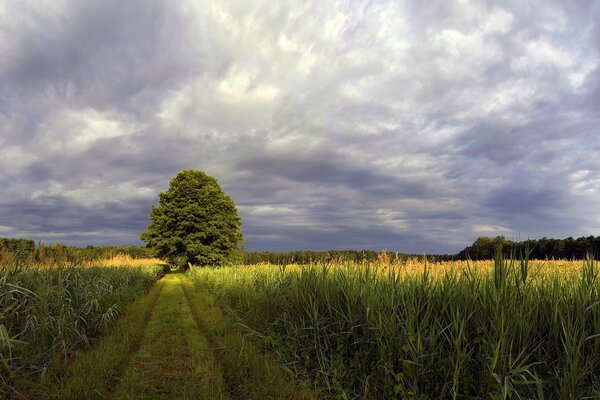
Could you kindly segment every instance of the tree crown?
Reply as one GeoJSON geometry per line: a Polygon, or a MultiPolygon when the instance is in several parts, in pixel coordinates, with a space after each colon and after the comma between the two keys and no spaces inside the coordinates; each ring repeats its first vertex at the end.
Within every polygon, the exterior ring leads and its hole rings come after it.
{"type": "Polygon", "coordinates": [[[199,170],[181,170],[170,182],[168,190],[159,194],[158,205],[152,205],[148,230],[141,235],[141,239],[160,257],[184,267],[189,263],[196,265],[216,265],[234,261],[242,240],[241,223],[234,201],[223,192],[216,179],[199,170]]]}

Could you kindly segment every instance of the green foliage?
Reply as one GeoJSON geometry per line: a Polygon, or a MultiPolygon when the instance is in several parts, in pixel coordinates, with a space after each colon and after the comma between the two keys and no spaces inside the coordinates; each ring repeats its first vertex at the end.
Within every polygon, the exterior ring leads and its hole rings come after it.
{"type": "Polygon", "coordinates": [[[216,179],[207,175],[203,171],[182,170],[171,180],[168,191],[159,194],[159,205],[152,207],[148,229],[141,237],[148,247],[154,249],[158,256],[184,269],[188,263],[196,265],[217,265],[235,261],[237,252],[242,242],[241,223],[234,201],[222,191],[216,179]]]}
{"type": "Polygon", "coordinates": [[[4,252],[13,254],[15,261],[20,262],[24,261],[34,252],[36,247],[34,241],[26,239],[0,238],[0,252],[4,252]]]}
{"type": "MultiPolygon", "coordinates": [[[[337,250],[319,251],[305,250],[285,252],[273,252],[269,251],[251,252],[245,252],[243,255],[243,263],[248,265],[264,263],[280,265],[293,264],[297,264],[306,265],[317,262],[328,263],[343,263],[350,262],[359,263],[376,262],[385,254],[392,262],[405,261],[410,258],[423,258],[424,254],[408,254],[396,252],[391,253],[372,250],[337,250]]],[[[444,255],[426,255],[427,260],[432,262],[448,260],[452,259],[452,256],[444,255]]]]}
{"type": "MultiPolygon", "coordinates": [[[[256,264],[260,263],[279,264],[308,264],[316,262],[372,262],[378,259],[380,252],[372,250],[340,250],[318,251],[305,251],[277,252],[264,251],[260,252],[245,252],[243,260],[245,264],[256,264]]],[[[408,256],[404,254],[394,253],[393,256],[399,259],[406,259],[408,256]]]]}
{"type": "Polygon", "coordinates": [[[76,362],[68,364],[56,374],[47,377],[35,389],[31,398],[64,399],[87,399],[91,400],[112,398],[118,382],[123,377],[123,369],[127,364],[132,355],[137,351],[145,335],[146,329],[164,285],[159,282],[150,289],[147,294],[140,296],[124,309],[125,317],[118,319],[109,332],[88,351],[77,352],[76,362]]]}
{"type": "Polygon", "coordinates": [[[503,236],[498,236],[494,238],[488,237],[480,237],[471,245],[459,252],[455,257],[459,259],[476,259],[480,260],[489,259],[493,259],[497,248],[500,247],[506,250],[503,256],[510,256],[509,252],[513,251],[517,254],[527,254],[530,259],[575,259],[582,260],[586,258],[587,254],[600,255],[600,236],[596,237],[592,236],[575,238],[569,237],[565,239],[542,238],[536,240],[530,239],[520,242],[516,242],[508,240],[503,236]]]}

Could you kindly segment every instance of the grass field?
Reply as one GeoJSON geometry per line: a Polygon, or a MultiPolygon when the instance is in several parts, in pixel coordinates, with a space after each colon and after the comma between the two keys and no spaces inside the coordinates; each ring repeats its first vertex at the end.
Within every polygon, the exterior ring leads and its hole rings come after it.
{"type": "Polygon", "coordinates": [[[210,293],[246,326],[267,350],[277,355],[297,376],[314,383],[323,391],[323,397],[341,398],[404,399],[457,398],[482,399],[532,398],[539,399],[579,399],[600,397],[600,307],[598,269],[593,260],[582,261],[522,262],[504,260],[500,257],[493,262],[426,264],[417,260],[401,263],[382,262],[370,265],[262,266],[213,269],[195,269],[190,275],[199,291],[210,293]]]}
{"type": "Polygon", "coordinates": [[[74,399],[308,399],[314,398],[312,392],[299,387],[291,373],[283,368],[271,357],[262,353],[242,335],[239,327],[230,319],[223,316],[211,296],[195,291],[187,278],[181,274],[170,274],[155,285],[150,292],[131,305],[126,314],[94,349],[80,354],[61,376],[47,379],[33,391],[33,398],[74,399]]]}
{"type": "Polygon", "coordinates": [[[44,265],[27,267],[11,265],[0,266],[0,397],[12,395],[14,387],[21,386],[55,373],[75,355],[76,351],[89,347],[93,341],[108,329],[121,313],[124,307],[146,292],[161,275],[163,266],[154,264],[143,266],[88,266],[48,267],[44,265]]]}
{"type": "Polygon", "coordinates": [[[19,270],[4,268],[0,287],[2,296],[2,392],[5,397],[27,399],[328,399],[579,399],[600,397],[600,282],[596,261],[510,261],[498,256],[495,261],[429,263],[416,259],[400,262],[384,254],[377,263],[349,264],[339,263],[282,266],[264,265],[193,269],[185,273],[172,273],[159,280],[162,266],[127,266],[125,260],[106,262],[99,266],[19,270]]]}

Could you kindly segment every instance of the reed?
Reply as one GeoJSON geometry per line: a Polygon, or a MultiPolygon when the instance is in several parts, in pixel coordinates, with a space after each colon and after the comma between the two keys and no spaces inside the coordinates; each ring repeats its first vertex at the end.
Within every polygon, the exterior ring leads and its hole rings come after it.
{"type": "Polygon", "coordinates": [[[194,270],[189,274],[198,289],[209,291],[269,350],[273,352],[300,377],[310,379],[323,392],[334,398],[399,399],[507,399],[511,398],[562,399],[598,398],[600,394],[600,320],[598,266],[591,256],[584,261],[530,261],[525,255],[517,259],[497,253],[493,261],[433,263],[416,260],[397,262],[382,260],[378,263],[316,264],[308,266],[271,266],[265,265],[194,270]]]}
{"type": "Polygon", "coordinates": [[[31,267],[26,267],[18,264],[0,266],[0,397],[9,395],[10,388],[42,378],[47,374],[57,373],[63,364],[73,357],[76,351],[86,347],[112,324],[125,306],[148,289],[162,272],[161,265],[116,268],[96,266],[31,267]]]}

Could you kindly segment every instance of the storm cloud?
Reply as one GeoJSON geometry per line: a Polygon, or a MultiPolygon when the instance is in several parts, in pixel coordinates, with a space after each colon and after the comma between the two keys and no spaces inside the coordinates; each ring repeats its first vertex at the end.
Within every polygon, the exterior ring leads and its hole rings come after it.
{"type": "Polygon", "coordinates": [[[162,0],[0,1],[0,235],[76,244],[140,244],[138,236],[147,226],[150,207],[180,169],[200,169],[217,178],[240,210],[248,250],[367,248],[417,252],[456,252],[480,235],[505,235],[510,238],[559,237],[600,234],[600,4],[587,1],[327,1],[170,1],[162,0]]]}

